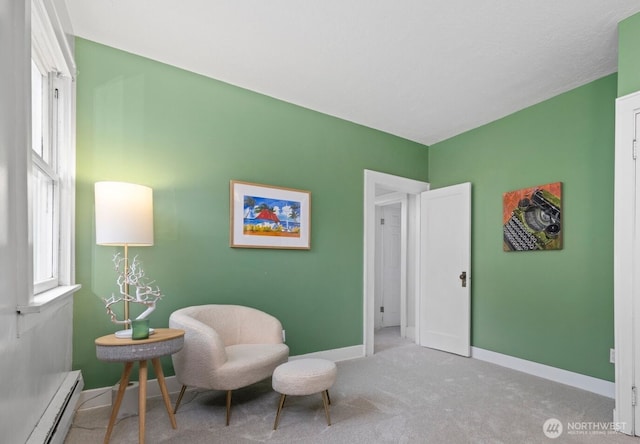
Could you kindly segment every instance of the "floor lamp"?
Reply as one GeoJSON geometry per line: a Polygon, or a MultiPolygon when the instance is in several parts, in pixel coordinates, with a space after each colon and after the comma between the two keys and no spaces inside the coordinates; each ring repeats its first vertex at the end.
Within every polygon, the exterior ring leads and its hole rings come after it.
{"type": "MultiPolygon", "coordinates": [[[[153,204],[152,189],[146,186],[122,182],[96,182],[95,187],[95,210],[96,232],[96,244],[110,246],[124,246],[124,264],[125,280],[129,268],[128,257],[128,246],[153,246],[153,204]]],[[[124,323],[125,329],[116,333],[116,337],[131,337],[129,306],[129,301],[125,299],[124,304],[124,323]]],[[[130,295],[127,282],[124,291],[126,295],[130,295]]]]}

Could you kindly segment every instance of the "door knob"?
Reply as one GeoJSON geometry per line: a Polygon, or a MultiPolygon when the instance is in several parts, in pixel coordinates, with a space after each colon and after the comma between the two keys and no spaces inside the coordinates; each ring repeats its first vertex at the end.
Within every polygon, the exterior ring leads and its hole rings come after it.
{"type": "Polygon", "coordinates": [[[461,285],[462,287],[466,287],[467,285],[467,275],[466,271],[464,271],[460,274],[459,278],[461,281],[461,285]]]}

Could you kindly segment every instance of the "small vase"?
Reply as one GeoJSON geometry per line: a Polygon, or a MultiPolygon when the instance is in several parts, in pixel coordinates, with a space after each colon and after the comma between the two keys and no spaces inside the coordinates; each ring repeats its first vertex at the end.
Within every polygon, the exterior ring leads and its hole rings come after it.
{"type": "Polygon", "coordinates": [[[132,339],[135,340],[147,339],[149,336],[149,319],[143,319],[141,320],[132,320],[132,339]]]}

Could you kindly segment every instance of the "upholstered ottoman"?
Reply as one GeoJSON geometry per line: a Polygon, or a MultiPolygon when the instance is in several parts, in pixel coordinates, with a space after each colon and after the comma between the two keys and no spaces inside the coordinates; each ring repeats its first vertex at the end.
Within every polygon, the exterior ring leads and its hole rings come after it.
{"type": "Polygon", "coordinates": [[[329,407],[330,401],[328,389],[334,384],[336,378],[337,370],[335,363],[329,360],[313,358],[295,360],[279,365],[274,371],[272,377],[272,385],[274,390],[281,394],[277,412],[274,424],[274,430],[276,430],[279,422],[279,418],[287,395],[308,395],[318,393],[322,393],[323,402],[328,425],[331,425],[330,420],[329,407]]]}

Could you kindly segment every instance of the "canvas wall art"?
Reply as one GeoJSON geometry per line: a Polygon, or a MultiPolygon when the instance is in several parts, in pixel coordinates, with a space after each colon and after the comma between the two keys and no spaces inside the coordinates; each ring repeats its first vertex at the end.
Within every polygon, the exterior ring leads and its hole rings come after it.
{"type": "Polygon", "coordinates": [[[562,200],[562,182],[557,182],[503,193],[503,251],[512,251],[557,250],[562,248],[563,227],[561,222],[562,200]]]}
{"type": "Polygon", "coordinates": [[[310,249],[310,223],[311,193],[307,191],[238,181],[231,181],[230,189],[231,225],[230,242],[231,247],[252,248],[305,249],[310,249]]]}

